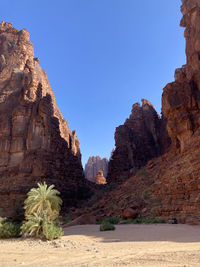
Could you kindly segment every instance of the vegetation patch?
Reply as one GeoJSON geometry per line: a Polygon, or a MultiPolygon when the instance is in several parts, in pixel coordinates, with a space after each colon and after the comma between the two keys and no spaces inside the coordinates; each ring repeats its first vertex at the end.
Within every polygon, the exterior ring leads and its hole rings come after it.
{"type": "Polygon", "coordinates": [[[60,192],[54,189],[54,184],[48,187],[46,183],[42,184],[38,183],[38,188],[31,189],[28,193],[28,198],[24,201],[25,216],[26,220],[24,224],[22,225],[21,230],[22,234],[48,240],[51,240],[62,237],[63,233],[62,229],[60,228],[58,218],[62,202],[61,198],[58,196],[60,192]]]}
{"type": "Polygon", "coordinates": [[[20,225],[12,223],[13,222],[7,221],[7,219],[5,218],[0,218],[0,237],[1,239],[16,238],[20,236],[20,225]]]}
{"type": "Polygon", "coordinates": [[[108,222],[103,222],[100,226],[100,231],[111,231],[115,230],[115,226],[112,224],[108,222]]]}
{"type": "Polygon", "coordinates": [[[166,221],[162,218],[135,218],[137,219],[133,219],[125,220],[121,221],[122,224],[155,224],[166,223],[166,221]]]}

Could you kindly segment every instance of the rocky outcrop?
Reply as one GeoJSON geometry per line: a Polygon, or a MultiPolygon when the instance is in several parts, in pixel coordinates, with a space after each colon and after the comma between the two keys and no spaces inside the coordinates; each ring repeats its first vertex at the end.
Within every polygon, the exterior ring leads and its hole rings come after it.
{"type": "Polygon", "coordinates": [[[116,148],[112,153],[109,163],[107,180],[111,183],[119,184],[129,178],[131,173],[135,173],[138,169],[145,165],[150,159],[160,156],[169,147],[170,141],[166,131],[165,126],[166,122],[164,118],[161,119],[150,102],[146,100],[142,99],[142,106],[138,103],[133,105],[132,110],[130,117],[126,120],[124,124],[116,128],[115,137],[115,144],[116,148]]]}
{"type": "Polygon", "coordinates": [[[107,184],[106,179],[103,175],[103,171],[101,170],[99,170],[97,174],[95,179],[93,181],[94,183],[99,185],[103,185],[107,184]]]}
{"type": "Polygon", "coordinates": [[[75,131],[71,132],[67,123],[63,117],[56,104],[54,94],[49,83],[45,72],[39,65],[39,60],[34,57],[33,45],[29,40],[29,33],[24,29],[20,31],[12,27],[11,23],[0,22],[0,27],[0,216],[12,216],[20,211],[27,192],[31,187],[35,186],[36,182],[45,180],[50,184],[55,184],[56,188],[61,191],[61,196],[64,201],[64,206],[74,204],[77,199],[84,198],[88,191],[84,177],[81,162],[80,145],[75,131]]]}
{"type": "MultiPolygon", "coordinates": [[[[166,119],[168,132],[172,142],[172,144],[168,152],[161,156],[150,161],[135,174],[114,191],[106,195],[87,212],[93,212],[102,217],[109,216],[118,216],[123,209],[129,207],[138,211],[140,216],[155,217],[162,217],[168,220],[180,223],[185,223],[200,224],[200,131],[200,32],[200,0],[182,0],[182,8],[183,18],[180,25],[185,27],[186,49],[187,63],[182,68],[175,70],[175,82],[169,84],[164,88],[162,98],[162,112],[166,119]]],[[[128,135],[126,138],[128,145],[130,139],[128,135]]]]}
{"type": "Polygon", "coordinates": [[[181,8],[183,15],[181,26],[186,27],[185,31],[186,45],[186,52],[187,64],[175,71],[175,82],[168,84],[164,89],[162,99],[162,112],[168,121],[167,128],[169,134],[173,142],[174,147],[182,151],[189,143],[191,138],[200,125],[200,111],[199,113],[200,105],[200,13],[199,15],[200,4],[200,0],[184,0],[181,8]]]}
{"type": "Polygon", "coordinates": [[[108,162],[107,158],[100,159],[102,158],[98,156],[93,156],[89,158],[88,161],[85,166],[85,176],[88,180],[93,181],[96,177],[97,174],[99,170],[102,170],[103,172],[103,176],[105,177],[107,176],[108,168],[108,162]]]}
{"type": "Polygon", "coordinates": [[[163,89],[162,104],[162,111],[164,115],[168,120],[167,127],[168,132],[172,140],[173,147],[170,149],[177,154],[176,160],[172,163],[170,158],[170,166],[163,169],[163,175],[159,177],[160,183],[154,186],[154,194],[158,197],[162,199],[162,205],[159,210],[159,214],[166,216],[172,215],[175,217],[177,216],[189,222],[200,221],[199,205],[200,201],[199,161],[200,141],[200,55],[200,0],[182,0],[182,5],[181,9],[183,16],[181,22],[181,26],[186,27],[185,31],[186,45],[186,56],[187,62],[183,67],[175,71],[175,82],[169,84],[163,89]]]}

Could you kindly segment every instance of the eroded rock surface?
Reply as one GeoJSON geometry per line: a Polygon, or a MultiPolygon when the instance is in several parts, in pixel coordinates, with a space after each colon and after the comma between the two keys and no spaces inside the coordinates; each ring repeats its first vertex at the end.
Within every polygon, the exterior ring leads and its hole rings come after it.
{"type": "Polygon", "coordinates": [[[24,29],[20,31],[12,27],[12,23],[5,23],[4,21],[0,23],[0,216],[8,215],[11,216],[21,210],[23,202],[27,192],[31,187],[35,186],[36,182],[45,180],[50,184],[55,184],[56,188],[61,191],[61,196],[64,201],[64,206],[74,204],[76,199],[80,199],[84,197],[87,192],[86,182],[84,178],[81,162],[80,145],[75,131],[71,132],[66,120],[63,117],[56,104],[54,94],[48,81],[46,73],[39,65],[39,60],[34,57],[33,45],[29,40],[29,33],[24,29]]]}
{"type": "Polygon", "coordinates": [[[142,107],[139,103],[133,104],[132,111],[130,117],[126,120],[124,124],[116,128],[115,137],[115,144],[116,148],[112,153],[109,163],[108,172],[108,182],[121,183],[131,176],[129,174],[135,173],[138,169],[146,164],[150,159],[160,156],[169,147],[170,141],[165,128],[165,119],[161,119],[155,110],[153,106],[149,101],[142,99],[142,107]]]}
{"type": "Polygon", "coordinates": [[[85,166],[85,176],[88,180],[93,181],[94,181],[99,170],[102,170],[103,172],[103,176],[105,177],[107,176],[108,168],[108,162],[107,158],[102,158],[98,156],[93,156],[89,158],[88,161],[85,166]]]}
{"type": "MultiPolygon", "coordinates": [[[[186,49],[187,62],[183,67],[175,71],[175,82],[169,84],[163,89],[162,104],[162,112],[166,119],[168,132],[172,142],[172,144],[168,152],[161,156],[151,160],[135,174],[114,191],[106,195],[97,203],[92,208],[90,212],[95,211],[100,217],[111,216],[119,216],[119,211],[129,207],[137,209],[141,217],[161,217],[167,220],[174,218],[180,223],[185,223],[200,224],[200,131],[200,32],[200,0],[182,0],[182,8],[183,18],[180,25],[185,27],[186,49]]],[[[130,140],[129,135],[122,143],[126,140],[128,145],[130,140]]],[[[129,151],[128,150],[126,144],[125,151],[129,151]]],[[[129,154],[126,152],[127,158],[129,154]]]]}
{"type": "Polygon", "coordinates": [[[179,149],[181,152],[189,143],[194,133],[199,129],[200,123],[200,111],[199,113],[200,105],[200,12],[199,14],[200,6],[200,0],[182,0],[183,4],[181,9],[183,14],[183,17],[181,21],[181,26],[186,27],[185,31],[186,45],[186,53],[187,63],[182,68],[175,70],[175,82],[169,84],[163,89],[162,104],[162,112],[168,121],[167,125],[167,129],[175,148],[179,149]]]}
{"type": "Polygon", "coordinates": [[[93,182],[96,184],[100,185],[104,185],[107,184],[106,179],[103,174],[103,171],[101,170],[99,170],[93,182]]]}

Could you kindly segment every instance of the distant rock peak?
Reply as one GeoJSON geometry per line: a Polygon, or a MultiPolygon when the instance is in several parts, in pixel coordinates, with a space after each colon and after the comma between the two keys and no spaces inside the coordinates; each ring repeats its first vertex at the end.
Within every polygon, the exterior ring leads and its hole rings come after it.
{"type": "Polygon", "coordinates": [[[99,156],[92,156],[90,157],[89,157],[88,161],[85,165],[85,175],[86,179],[91,180],[89,181],[94,181],[99,170],[103,171],[104,178],[105,177],[107,176],[108,166],[108,162],[107,158],[102,158],[99,156]]]}

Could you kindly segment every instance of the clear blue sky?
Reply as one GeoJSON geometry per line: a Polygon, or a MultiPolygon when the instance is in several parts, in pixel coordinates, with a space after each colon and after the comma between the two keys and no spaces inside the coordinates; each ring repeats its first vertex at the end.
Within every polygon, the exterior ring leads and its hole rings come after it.
{"type": "Polygon", "coordinates": [[[163,87],[174,79],[174,70],[185,63],[185,41],[183,37],[183,29],[179,27],[181,16],[180,10],[181,0],[62,0],[2,0],[0,13],[1,19],[12,23],[18,29],[26,28],[30,33],[31,39],[35,49],[35,56],[39,57],[41,66],[47,73],[51,86],[55,93],[58,106],[69,124],[71,130],[76,129],[81,145],[82,158],[84,165],[90,155],[97,155],[109,157],[114,144],[114,136],[115,128],[124,122],[131,112],[132,103],[138,102],[143,98],[150,100],[159,113],[161,106],[161,96],[163,87]]]}

